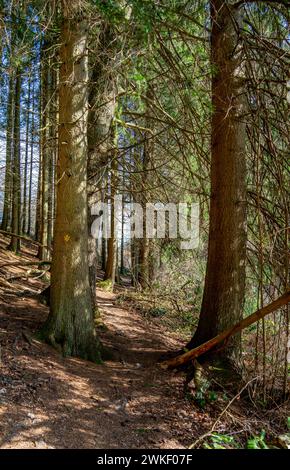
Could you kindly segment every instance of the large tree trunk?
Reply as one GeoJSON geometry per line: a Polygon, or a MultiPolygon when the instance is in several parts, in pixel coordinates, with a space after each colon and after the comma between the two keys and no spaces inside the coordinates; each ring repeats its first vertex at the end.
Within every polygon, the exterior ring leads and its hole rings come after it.
{"type": "Polygon", "coordinates": [[[59,93],[59,147],[57,175],[57,196],[56,219],[53,246],[53,255],[51,271],[51,296],[50,300],[51,308],[49,317],[43,329],[44,338],[52,344],[61,349],[64,355],[71,355],[97,361],[100,359],[99,353],[100,345],[95,333],[89,281],[88,258],[87,192],[87,126],[88,104],[88,68],[87,41],[88,27],[82,13],[76,5],[64,2],[64,17],[61,30],[62,45],[60,51],[60,59],[61,63],[59,93]]]}
{"type": "MultiPolygon", "coordinates": [[[[213,107],[212,124],[211,165],[211,190],[208,256],[204,293],[199,323],[194,337],[188,346],[192,348],[212,338],[241,320],[243,309],[245,284],[246,231],[245,233],[246,215],[245,208],[246,202],[245,125],[243,121],[244,108],[243,79],[241,72],[241,51],[237,29],[240,21],[238,9],[233,8],[228,1],[220,0],[212,0],[211,6],[212,24],[211,44],[213,73],[212,86],[212,103],[213,107]]],[[[240,333],[230,340],[226,348],[221,353],[225,358],[239,362],[240,356],[240,333]]]]}

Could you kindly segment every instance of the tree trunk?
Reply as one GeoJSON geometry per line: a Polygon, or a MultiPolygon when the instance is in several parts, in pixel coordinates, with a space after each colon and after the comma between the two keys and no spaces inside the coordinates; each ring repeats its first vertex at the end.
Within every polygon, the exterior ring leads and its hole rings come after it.
{"type": "MultiPolygon", "coordinates": [[[[146,204],[150,196],[150,192],[148,186],[150,186],[150,163],[153,156],[153,142],[149,132],[146,132],[144,138],[144,145],[142,165],[141,184],[141,203],[143,210],[143,237],[140,241],[139,264],[139,281],[143,290],[149,287],[149,269],[150,247],[150,240],[146,236],[146,204]]],[[[149,101],[153,99],[153,95],[151,85],[147,84],[146,96],[149,101]]],[[[150,119],[146,119],[146,128],[150,128],[150,119]]]]}
{"type": "Polygon", "coordinates": [[[28,164],[29,143],[30,121],[30,112],[29,108],[31,99],[31,79],[29,76],[28,83],[28,91],[26,115],[26,134],[25,138],[26,142],[25,147],[25,158],[24,167],[23,190],[23,196],[22,217],[22,233],[25,234],[27,225],[27,186],[28,164]]]}
{"type": "Polygon", "coordinates": [[[111,232],[107,247],[107,260],[105,273],[104,280],[111,280],[112,291],[113,290],[115,281],[116,272],[117,256],[117,252],[116,248],[117,242],[115,235],[116,227],[115,228],[116,218],[114,200],[116,194],[117,178],[117,162],[115,148],[112,153],[111,160],[111,170],[110,191],[111,211],[110,215],[111,225],[111,232]]]}
{"type": "Polygon", "coordinates": [[[42,203],[42,190],[41,192],[42,184],[42,153],[40,148],[42,144],[38,145],[39,149],[39,163],[38,172],[37,193],[36,207],[35,222],[35,240],[39,242],[40,242],[41,224],[41,217],[42,217],[41,213],[42,203]]]}
{"type": "MultiPolygon", "coordinates": [[[[106,267],[107,257],[107,241],[104,235],[104,222],[102,225],[102,230],[101,249],[101,267],[102,271],[105,271],[106,267]]],[[[104,186],[102,190],[102,202],[107,202],[106,195],[106,182],[104,182],[104,186]]]]}
{"type": "Polygon", "coordinates": [[[124,255],[125,243],[124,236],[125,236],[124,232],[125,224],[125,216],[124,212],[125,208],[124,205],[125,185],[125,169],[124,160],[126,159],[123,159],[122,172],[122,192],[123,196],[122,201],[121,225],[121,233],[120,254],[120,275],[124,275],[125,273],[124,255]]]}
{"type": "Polygon", "coordinates": [[[48,150],[49,154],[48,169],[48,209],[47,232],[47,241],[48,249],[50,250],[52,244],[53,234],[53,216],[54,194],[54,169],[56,152],[55,144],[56,146],[56,124],[55,126],[56,118],[55,108],[56,94],[56,76],[55,71],[52,67],[52,61],[50,61],[49,84],[49,93],[50,101],[48,113],[49,113],[49,126],[48,133],[49,137],[48,150]]]}
{"type": "Polygon", "coordinates": [[[100,345],[95,333],[89,281],[88,258],[87,190],[87,126],[88,104],[88,69],[87,40],[88,28],[87,23],[77,5],[63,2],[64,17],[61,29],[62,44],[60,50],[60,59],[61,63],[59,93],[59,144],[57,176],[57,199],[56,216],[51,273],[51,296],[50,301],[51,307],[50,314],[42,332],[47,341],[60,349],[64,355],[78,356],[89,360],[100,361],[100,345]]]}
{"type": "MultiPolygon", "coordinates": [[[[241,320],[242,316],[245,290],[246,224],[246,203],[245,124],[242,120],[244,111],[243,80],[241,73],[241,51],[237,29],[240,22],[239,11],[223,0],[213,0],[211,4],[212,26],[211,40],[213,73],[212,84],[212,102],[213,106],[211,156],[211,190],[208,258],[203,299],[199,322],[195,335],[187,347],[192,348],[207,341],[241,320]]],[[[239,363],[241,352],[241,337],[238,333],[228,344],[221,354],[224,358],[239,363]]]]}
{"type": "Polygon", "coordinates": [[[49,259],[48,242],[48,230],[49,196],[49,171],[51,155],[50,156],[49,141],[49,131],[50,127],[49,116],[49,107],[50,103],[49,96],[49,66],[47,50],[49,46],[48,42],[44,42],[42,51],[41,89],[41,141],[42,169],[41,202],[41,212],[40,235],[40,239],[41,247],[39,253],[40,259],[45,260],[49,259]]]}
{"type": "MultiPolygon", "coordinates": [[[[143,210],[143,237],[139,243],[139,268],[138,279],[142,289],[145,289],[149,287],[149,259],[150,249],[149,238],[146,237],[146,204],[148,201],[148,175],[150,155],[152,149],[152,145],[149,139],[148,132],[145,138],[143,156],[142,166],[141,183],[141,190],[140,200],[143,210]]],[[[147,92],[147,97],[149,94],[147,92]]]]}
{"type": "Polygon", "coordinates": [[[11,211],[12,182],[12,164],[13,142],[13,132],[14,118],[13,114],[14,106],[14,77],[11,71],[9,82],[9,91],[7,113],[6,141],[6,155],[5,176],[4,197],[4,201],[2,218],[1,229],[7,231],[10,225],[11,211]]]}
{"type": "Polygon", "coordinates": [[[27,235],[31,235],[31,231],[32,221],[31,219],[32,215],[31,207],[32,203],[32,187],[33,167],[34,145],[35,134],[34,115],[35,109],[34,102],[35,104],[34,97],[34,84],[33,82],[32,89],[32,108],[31,129],[31,136],[30,157],[30,163],[29,168],[30,166],[29,177],[29,182],[28,203],[28,216],[27,235]]]}
{"type": "MultiPolygon", "coordinates": [[[[38,170],[37,195],[36,205],[35,224],[35,240],[41,243],[41,231],[42,209],[42,161],[43,157],[42,152],[42,134],[40,129],[38,137],[39,163],[38,170]]],[[[40,118],[41,120],[42,106],[42,102],[41,97],[42,93],[41,84],[41,79],[40,84],[38,98],[38,109],[40,118]]]]}
{"type": "MultiPolygon", "coordinates": [[[[113,37],[111,30],[107,25],[102,24],[97,52],[100,59],[94,62],[91,80],[91,87],[89,97],[88,145],[89,152],[88,169],[88,198],[89,264],[90,282],[93,306],[96,306],[96,279],[98,262],[97,257],[97,239],[91,236],[91,227],[94,220],[95,216],[91,214],[93,206],[97,204],[101,199],[101,182],[104,177],[105,168],[108,163],[109,157],[109,146],[111,143],[111,127],[116,105],[114,84],[113,77],[107,71],[110,67],[111,54],[110,48],[113,37]]],[[[96,60],[94,55],[93,59],[96,60]]]]}
{"type": "MultiPolygon", "coordinates": [[[[21,86],[21,74],[20,69],[16,70],[14,98],[14,118],[13,141],[13,152],[12,175],[12,220],[11,229],[13,234],[20,235],[21,225],[21,185],[20,162],[20,108],[21,86]]],[[[16,252],[20,251],[20,239],[12,235],[9,249],[16,252]]]]}

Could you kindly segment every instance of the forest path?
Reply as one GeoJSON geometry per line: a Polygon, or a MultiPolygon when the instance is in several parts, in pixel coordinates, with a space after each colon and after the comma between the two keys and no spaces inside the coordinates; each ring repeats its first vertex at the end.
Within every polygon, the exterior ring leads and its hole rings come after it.
{"type": "MultiPolygon", "coordinates": [[[[0,239],[0,330],[1,352],[0,385],[0,448],[182,448],[189,444],[208,427],[207,415],[195,409],[189,401],[184,398],[182,375],[162,370],[157,364],[158,359],[169,350],[176,350],[181,344],[170,333],[142,317],[138,312],[120,306],[115,294],[97,289],[98,302],[105,328],[98,328],[102,341],[113,353],[113,358],[100,365],[73,358],[62,358],[52,347],[30,339],[32,334],[38,330],[48,313],[48,308],[39,303],[35,295],[43,286],[41,280],[15,279],[10,286],[4,278],[4,263],[16,261],[30,261],[36,258],[30,249],[24,249],[20,258],[6,251],[7,239],[0,239]]],[[[24,273],[27,268],[5,266],[5,278],[20,272],[24,273]]]]}

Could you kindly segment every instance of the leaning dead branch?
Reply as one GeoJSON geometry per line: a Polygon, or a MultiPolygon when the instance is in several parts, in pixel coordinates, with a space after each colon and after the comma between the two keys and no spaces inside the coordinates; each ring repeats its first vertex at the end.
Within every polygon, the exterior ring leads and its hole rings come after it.
{"type": "Polygon", "coordinates": [[[261,319],[267,315],[273,312],[279,308],[289,303],[290,299],[290,289],[272,303],[271,303],[255,312],[242,320],[233,326],[229,328],[213,338],[197,347],[189,351],[170,360],[161,363],[161,367],[165,369],[170,368],[177,367],[183,365],[209,351],[215,346],[223,341],[227,341],[230,337],[261,319]]]}

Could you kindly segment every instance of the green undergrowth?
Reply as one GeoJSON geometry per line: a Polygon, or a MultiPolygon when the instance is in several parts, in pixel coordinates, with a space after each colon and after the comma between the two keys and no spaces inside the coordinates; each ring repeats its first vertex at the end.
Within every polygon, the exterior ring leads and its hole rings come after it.
{"type": "Polygon", "coordinates": [[[193,312],[193,306],[191,305],[180,302],[177,305],[177,300],[169,296],[164,298],[162,298],[157,294],[151,291],[145,291],[141,292],[131,290],[127,290],[120,293],[117,298],[116,301],[120,306],[127,302],[133,306],[144,318],[151,319],[164,326],[171,331],[177,334],[186,341],[190,338],[194,327],[197,323],[197,316],[193,312]]]}
{"type": "Polygon", "coordinates": [[[96,283],[97,287],[103,289],[105,291],[111,292],[112,290],[112,282],[109,278],[108,280],[103,280],[96,283]]]}

